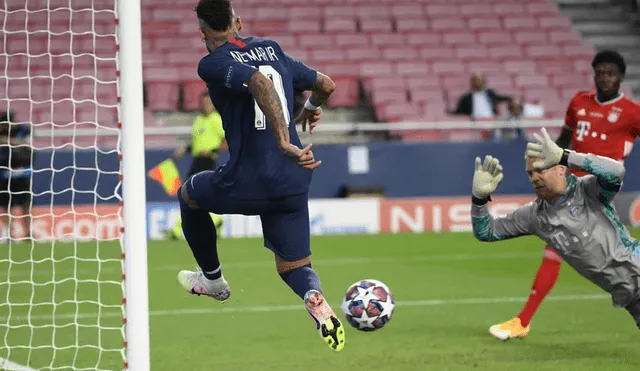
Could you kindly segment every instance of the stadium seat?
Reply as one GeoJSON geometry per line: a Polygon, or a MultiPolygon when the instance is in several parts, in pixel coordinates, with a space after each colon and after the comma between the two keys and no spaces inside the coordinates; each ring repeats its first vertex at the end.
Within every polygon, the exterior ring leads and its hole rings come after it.
{"type": "Polygon", "coordinates": [[[388,62],[369,62],[361,64],[360,73],[362,77],[372,76],[378,76],[391,75],[393,70],[392,63],[388,62]]]}
{"type": "Polygon", "coordinates": [[[355,8],[356,16],[360,19],[389,19],[389,14],[388,10],[384,7],[373,5],[369,5],[372,3],[367,2],[368,5],[359,6],[355,8]]]}
{"type": "Polygon", "coordinates": [[[366,47],[355,47],[353,48],[346,49],[346,60],[351,61],[373,61],[378,60],[382,58],[382,52],[378,49],[374,49],[366,47]]]}
{"type": "Polygon", "coordinates": [[[444,103],[442,91],[439,89],[435,90],[425,89],[413,89],[409,91],[410,101],[418,103],[435,103],[442,104],[444,103]]]}
{"type": "MultiPolygon", "coordinates": [[[[467,25],[469,29],[475,32],[484,31],[497,31],[501,30],[500,19],[496,17],[486,16],[487,15],[477,18],[470,18],[467,25]]],[[[484,8],[489,9],[485,5],[484,8]]]]}
{"type": "Polygon", "coordinates": [[[371,42],[369,36],[364,34],[344,34],[346,35],[341,35],[334,40],[334,45],[345,48],[349,47],[360,46],[368,46],[371,42]]]}
{"type": "Polygon", "coordinates": [[[504,4],[496,4],[491,6],[493,13],[504,17],[519,16],[526,14],[526,9],[524,4],[520,4],[514,3],[510,4],[506,3],[504,4]]]}
{"type": "Polygon", "coordinates": [[[504,69],[503,65],[499,62],[493,61],[489,58],[479,61],[471,61],[466,64],[466,69],[470,74],[475,73],[479,73],[483,74],[490,73],[501,73],[504,69]]]}
{"type": "Polygon", "coordinates": [[[537,67],[536,62],[528,60],[521,60],[517,61],[508,61],[504,62],[504,70],[509,73],[518,75],[525,74],[530,74],[536,71],[537,67]]]}
{"type": "Polygon", "coordinates": [[[395,4],[391,6],[391,15],[396,18],[404,20],[406,18],[423,18],[424,14],[424,7],[418,4],[395,4]]]}
{"type": "Polygon", "coordinates": [[[361,65],[357,63],[336,63],[334,64],[327,64],[324,70],[326,74],[332,77],[361,77],[361,65]]]}
{"type": "Polygon", "coordinates": [[[407,103],[393,103],[381,106],[379,111],[383,120],[391,122],[395,122],[419,118],[423,117],[420,108],[416,105],[411,103],[405,102],[407,103]]]}
{"type": "Polygon", "coordinates": [[[335,48],[317,49],[313,48],[310,52],[309,59],[310,62],[314,62],[325,63],[334,62],[338,63],[346,59],[345,53],[341,50],[336,50],[335,48]]]}
{"type": "Polygon", "coordinates": [[[397,32],[406,33],[422,32],[428,30],[428,23],[423,19],[401,19],[396,22],[396,26],[397,32]]]}
{"type": "Polygon", "coordinates": [[[356,33],[357,27],[355,19],[345,19],[340,18],[336,19],[327,19],[324,24],[324,29],[326,33],[345,33],[343,32],[356,33]]]}
{"type": "MultiPolygon", "coordinates": [[[[323,14],[318,11],[317,7],[310,5],[304,6],[296,6],[292,7],[287,10],[288,14],[288,19],[319,19],[323,19],[323,14]]],[[[237,14],[244,14],[238,11],[237,14]]]]}
{"type": "Polygon", "coordinates": [[[399,62],[395,64],[395,72],[399,75],[416,75],[414,76],[426,75],[428,71],[428,66],[426,63],[414,62],[399,62]]]}
{"type": "Polygon", "coordinates": [[[177,111],[178,107],[179,85],[173,82],[157,81],[151,81],[146,83],[147,95],[149,103],[149,107],[152,111],[169,112],[177,111]]]}
{"type": "Polygon", "coordinates": [[[383,49],[382,53],[384,60],[397,61],[407,60],[414,61],[419,59],[419,54],[417,50],[411,47],[406,46],[402,47],[388,47],[383,49]]]}
{"type": "Polygon", "coordinates": [[[359,86],[357,78],[336,77],[334,81],[338,87],[331,96],[327,104],[330,107],[353,107],[359,105],[359,86]]]}
{"type": "Polygon", "coordinates": [[[521,75],[515,77],[515,85],[522,88],[541,87],[545,87],[549,86],[549,80],[547,76],[543,75],[521,75]]]}
{"type": "Polygon", "coordinates": [[[373,90],[370,103],[374,105],[389,104],[404,103],[408,101],[406,91],[398,90],[373,90]]]}
{"type": "Polygon", "coordinates": [[[185,111],[196,111],[199,109],[200,101],[200,97],[202,93],[207,91],[206,86],[202,80],[187,80],[182,82],[182,86],[183,100],[181,109],[185,111]]]}
{"type": "Polygon", "coordinates": [[[436,47],[424,47],[420,49],[420,57],[426,61],[445,60],[451,60],[455,59],[455,52],[453,48],[449,47],[441,46],[436,47]]]}
{"type": "Polygon", "coordinates": [[[377,47],[384,47],[394,45],[402,45],[404,42],[404,37],[402,34],[392,33],[370,33],[371,44],[377,47]]]}
{"type": "Polygon", "coordinates": [[[464,20],[460,18],[456,17],[450,18],[436,18],[431,20],[431,29],[435,31],[441,32],[462,31],[466,29],[466,24],[464,20]]]}
{"type": "Polygon", "coordinates": [[[541,29],[546,31],[555,30],[559,30],[564,31],[568,30],[572,27],[571,22],[567,17],[560,15],[554,16],[543,16],[538,19],[538,24],[541,29]]]}
{"type": "Polygon", "coordinates": [[[454,5],[428,4],[425,8],[425,13],[432,19],[447,16],[451,17],[455,17],[459,15],[459,7],[454,5]]]}
{"type": "Polygon", "coordinates": [[[434,45],[437,46],[441,45],[442,41],[441,35],[436,33],[430,32],[425,32],[419,31],[421,32],[414,32],[407,34],[404,43],[411,45],[416,45],[421,47],[426,46],[430,46],[434,45]]]}

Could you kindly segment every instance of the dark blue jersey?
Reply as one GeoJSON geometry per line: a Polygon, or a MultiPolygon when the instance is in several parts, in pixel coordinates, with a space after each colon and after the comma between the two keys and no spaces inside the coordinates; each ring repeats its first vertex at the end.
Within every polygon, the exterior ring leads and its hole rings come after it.
{"type": "Polygon", "coordinates": [[[317,79],[317,72],[286,54],[275,41],[254,37],[235,38],[216,49],[200,61],[198,71],[200,78],[206,82],[212,102],[221,115],[231,158],[216,173],[214,180],[219,186],[229,188],[230,194],[238,198],[255,199],[272,198],[307,193],[311,179],[312,170],[303,169],[283,154],[278,147],[270,125],[248,89],[247,84],[252,75],[260,72],[271,78],[282,103],[285,118],[289,124],[290,142],[302,148],[295,126],[293,114],[294,100],[294,90],[309,90],[317,79]]]}
{"type": "Polygon", "coordinates": [[[31,176],[32,170],[31,168],[33,155],[31,146],[26,144],[9,144],[14,141],[24,141],[30,139],[31,131],[30,125],[26,124],[4,124],[0,126],[0,137],[5,138],[0,145],[0,180],[22,178],[31,176]]]}

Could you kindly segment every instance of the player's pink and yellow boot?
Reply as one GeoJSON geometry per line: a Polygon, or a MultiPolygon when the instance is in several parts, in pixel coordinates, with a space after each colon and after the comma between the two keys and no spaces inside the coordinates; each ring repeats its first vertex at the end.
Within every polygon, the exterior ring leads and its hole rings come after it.
{"type": "Polygon", "coordinates": [[[519,338],[524,339],[529,333],[530,329],[530,325],[526,326],[527,327],[522,326],[520,318],[517,317],[505,322],[491,326],[489,329],[490,334],[497,338],[501,340],[507,340],[513,338],[519,338]]]}
{"type": "Polygon", "coordinates": [[[345,331],[344,327],[321,293],[312,289],[305,296],[304,300],[307,311],[315,323],[321,337],[329,347],[331,349],[337,352],[342,350],[345,344],[345,331]]]}

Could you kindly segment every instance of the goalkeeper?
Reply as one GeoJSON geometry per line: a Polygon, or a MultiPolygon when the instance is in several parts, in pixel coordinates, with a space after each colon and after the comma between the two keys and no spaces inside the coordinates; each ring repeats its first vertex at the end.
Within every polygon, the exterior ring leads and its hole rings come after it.
{"type": "Polygon", "coordinates": [[[20,207],[22,214],[24,220],[24,238],[28,240],[32,239],[31,218],[32,192],[31,187],[32,165],[34,154],[30,141],[31,133],[30,124],[26,123],[18,124],[14,122],[12,112],[0,112],[0,219],[6,228],[8,239],[16,241],[14,225],[15,221],[13,209],[20,207]]]}
{"type": "Polygon", "coordinates": [[[640,241],[633,239],[619,218],[612,203],[613,198],[620,189],[625,171],[623,164],[609,158],[560,149],[551,139],[543,128],[540,135],[534,133],[535,141],[526,145],[526,170],[538,198],[504,217],[495,218],[490,215],[487,204],[503,177],[502,168],[497,158],[486,156],[483,163],[477,157],[472,189],[472,221],[474,234],[477,239],[489,242],[503,240],[525,235],[536,235],[544,240],[570,265],[583,276],[610,294],[614,307],[624,307],[630,314],[640,328],[640,241]],[[567,174],[567,167],[590,173],[582,178],[567,174]]]}

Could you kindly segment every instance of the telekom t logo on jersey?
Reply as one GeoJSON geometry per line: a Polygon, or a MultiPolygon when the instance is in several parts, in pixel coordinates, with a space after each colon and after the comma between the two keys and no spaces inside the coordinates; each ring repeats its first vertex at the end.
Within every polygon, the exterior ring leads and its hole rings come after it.
{"type": "Polygon", "coordinates": [[[588,135],[589,130],[591,125],[590,123],[591,122],[579,120],[581,121],[577,121],[577,140],[579,141],[583,141],[583,138],[588,135]]]}

